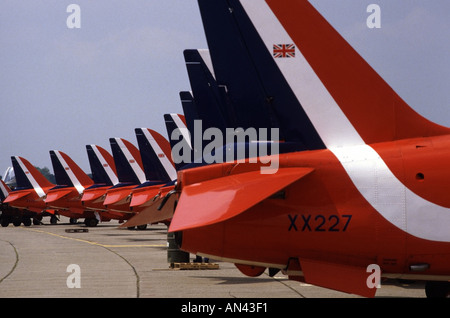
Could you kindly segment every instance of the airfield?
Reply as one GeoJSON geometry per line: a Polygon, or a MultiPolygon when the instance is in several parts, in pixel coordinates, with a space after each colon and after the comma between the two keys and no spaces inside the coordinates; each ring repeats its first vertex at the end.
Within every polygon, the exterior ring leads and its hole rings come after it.
{"type": "MultiPolygon", "coordinates": [[[[163,224],[150,225],[144,230],[132,230],[120,228],[117,221],[99,223],[97,227],[86,227],[83,223],[71,224],[67,218],[61,217],[58,224],[50,225],[48,218],[44,218],[43,224],[39,225],[0,228],[0,298],[193,298],[253,298],[287,298],[291,299],[310,298],[360,298],[357,296],[289,280],[281,272],[270,278],[267,270],[261,276],[252,278],[244,275],[232,264],[209,259],[209,265],[198,264],[184,269],[168,264],[167,227],[163,224]],[[69,288],[72,275],[71,264],[78,265],[78,286],[69,288]]],[[[383,281],[376,294],[376,298],[425,298],[424,285],[418,282],[383,281]]],[[[190,255],[190,262],[194,261],[195,255],[190,255]]]]}

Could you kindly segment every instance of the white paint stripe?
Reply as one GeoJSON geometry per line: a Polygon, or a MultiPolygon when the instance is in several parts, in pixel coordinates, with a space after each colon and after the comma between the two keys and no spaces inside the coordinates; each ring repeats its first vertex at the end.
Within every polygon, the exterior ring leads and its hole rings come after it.
{"type": "MultiPolygon", "coordinates": [[[[437,205],[418,196],[404,186],[401,181],[396,178],[379,155],[369,146],[364,144],[363,140],[332,97],[299,50],[300,43],[296,43],[296,53],[295,58],[279,58],[275,60],[279,67],[326,146],[333,152],[342,164],[353,182],[365,199],[386,219],[399,228],[417,237],[430,240],[450,242],[450,209],[437,205]]],[[[265,43],[268,50],[272,52],[273,44],[288,44],[293,42],[264,0],[240,0],[265,43]]]]}
{"type": "Polygon", "coordinates": [[[173,165],[170,161],[167,156],[153,137],[147,128],[141,128],[145,136],[149,142],[154,151],[158,157],[166,172],[171,180],[173,181],[177,179],[177,174],[176,170],[173,165]]]}
{"type": "Polygon", "coordinates": [[[385,218],[394,225],[412,235],[429,240],[450,242],[450,209],[430,202],[420,197],[407,188],[400,180],[398,180],[375,150],[367,145],[351,147],[330,149],[336,156],[343,165],[346,171],[355,185],[366,200],[385,218]]]}
{"type": "Polygon", "coordinates": [[[71,168],[64,159],[59,150],[53,150],[56,155],[64,170],[70,179],[79,194],[83,194],[84,188],[74,173],[71,168]]]}
{"type": "Polygon", "coordinates": [[[101,164],[111,181],[113,185],[115,185],[119,183],[118,178],[116,174],[103,156],[99,150],[96,145],[90,145],[101,164]]]}
{"type": "Polygon", "coordinates": [[[39,184],[35,179],[31,172],[30,172],[26,166],[18,156],[15,156],[15,158],[25,175],[28,179],[33,187],[35,191],[38,195],[41,198],[45,196],[45,192],[44,191],[39,184]]]}
{"type": "Polygon", "coordinates": [[[139,180],[140,183],[144,183],[146,180],[145,174],[141,167],[140,166],[137,161],[130,152],[129,150],[124,143],[121,138],[115,138],[116,141],[119,146],[135,174],[139,180]]]}
{"type": "Polygon", "coordinates": [[[214,79],[216,78],[210,54],[208,49],[198,49],[199,54],[203,60],[203,61],[208,68],[214,79]]]}
{"type": "MultiPolygon", "coordinates": [[[[299,50],[300,43],[296,44],[295,58],[275,58],[274,60],[280,69],[303,108],[327,147],[334,147],[364,144],[364,142],[342,111],[305,58],[299,50]]],[[[272,54],[273,44],[289,44],[294,43],[265,1],[261,0],[257,1],[253,0],[240,0],[243,6],[258,31],[268,50],[272,54]]]]}
{"type": "Polygon", "coordinates": [[[179,118],[178,114],[170,114],[175,124],[178,128],[184,139],[188,144],[191,149],[192,149],[191,140],[189,132],[186,126],[183,121],[179,118]]]}
{"type": "Polygon", "coordinates": [[[6,185],[3,181],[1,182],[0,183],[0,188],[2,193],[5,198],[8,196],[9,192],[9,191],[6,186],[6,185]]]}

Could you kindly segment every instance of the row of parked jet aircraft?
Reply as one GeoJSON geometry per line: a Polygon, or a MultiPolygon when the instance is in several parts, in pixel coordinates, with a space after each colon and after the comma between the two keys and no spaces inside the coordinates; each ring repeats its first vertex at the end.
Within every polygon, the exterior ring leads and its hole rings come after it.
{"type": "MultiPolygon", "coordinates": [[[[146,203],[160,193],[160,188],[165,185],[170,186],[176,178],[176,171],[171,158],[171,152],[169,142],[161,135],[153,130],[145,128],[136,128],[135,131],[139,145],[139,149],[130,142],[121,138],[109,138],[113,156],[105,149],[97,145],[86,145],[87,152],[92,174],[92,178],[85,173],[67,154],[58,150],[50,150],[50,156],[55,176],[56,184],[51,183],[25,158],[16,155],[11,158],[17,186],[12,190],[2,181],[2,201],[5,206],[1,221],[2,226],[7,226],[12,223],[17,226],[22,223],[27,226],[33,222],[38,225],[44,216],[49,216],[52,224],[56,222],[58,214],[69,217],[72,223],[76,223],[78,219],[84,219],[84,223],[88,226],[96,226],[99,221],[109,221],[113,219],[124,221],[129,219],[142,210],[146,203]]],[[[177,116],[182,123],[183,115],[167,114],[168,119],[177,116]]]]}
{"type": "Polygon", "coordinates": [[[176,127],[189,132],[191,137],[179,137],[190,147],[178,147],[190,153],[193,164],[174,163],[169,144],[175,149],[175,140],[168,141],[151,129],[136,129],[140,153],[124,139],[110,139],[113,158],[102,148],[92,145],[87,146],[93,177],[92,181],[62,151],[50,151],[57,182],[56,186],[43,179],[23,157],[11,157],[20,187],[9,193],[3,202],[38,213],[57,211],[72,218],[84,217],[89,225],[105,219],[127,220],[120,226],[142,226],[156,222],[167,222],[181,249],[201,256],[234,263],[245,275],[258,276],[268,267],[270,276],[281,271],[291,279],[369,297],[375,296],[376,288],[370,283],[368,268],[379,268],[383,278],[402,278],[426,281],[426,295],[442,297],[450,295],[450,169],[450,129],[431,122],[414,111],[333,28],[307,0],[198,0],[209,50],[186,50],[184,54],[192,91],[180,93],[184,115],[165,115],[169,137],[176,127]],[[210,163],[205,161],[205,131],[212,127],[226,136],[229,127],[236,129],[266,129],[278,133],[261,138],[208,149],[225,156],[232,150],[245,149],[245,159],[210,163]],[[254,146],[275,145],[276,153],[253,154],[254,146]],[[194,128],[195,120],[202,120],[201,137],[194,128]],[[204,140],[195,146],[195,137],[204,140]],[[276,161],[276,167],[267,165],[276,161]]]}

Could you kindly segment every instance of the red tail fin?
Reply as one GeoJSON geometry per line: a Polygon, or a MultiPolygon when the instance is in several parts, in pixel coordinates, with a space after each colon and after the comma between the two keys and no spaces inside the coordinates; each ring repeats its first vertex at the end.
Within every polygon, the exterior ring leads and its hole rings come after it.
{"type": "Polygon", "coordinates": [[[67,185],[74,186],[80,193],[87,187],[91,186],[93,182],[91,178],[66,154],[60,151],[56,150],[51,150],[50,153],[56,180],[59,185],[67,185]]]}
{"type": "Polygon", "coordinates": [[[18,156],[11,157],[13,165],[17,183],[17,188],[34,188],[38,195],[42,198],[45,194],[46,190],[55,186],[51,182],[44,177],[30,162],[23,158],[18,156]]]}
{"type": "Polygon", "coordinates": [[[419,115],[398,96],[395,92],[319,13],[307,0],[288,0],[284,1],[274,0],[258,1],[241,0],[243,7],[270,52],[280,43],[289,44],[296,52],[289,58],[279,58],[274,55],[274,59],[311,120],[319,134],[327,146],[347,145],[363,142],[367,144],[416,137],[450,134],[450,129],[436,124],[419,115]]]}

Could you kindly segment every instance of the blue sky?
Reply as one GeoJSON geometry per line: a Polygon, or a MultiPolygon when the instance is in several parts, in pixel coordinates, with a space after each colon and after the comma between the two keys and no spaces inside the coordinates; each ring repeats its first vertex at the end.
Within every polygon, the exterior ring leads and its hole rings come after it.
{"type": "MultiPolygon", "coordinates": [[[[96,144],[110,151],[109,137],[122,137],[137,145],[134,128],[145,127],[154,129],[166,136],[163,114],[171,112],[182,113],[178,92],[190,89],[182,52],[186,48],[207,48],[196,0],[131,0],[127,1],[85,0],[1,0],[0,5],[0,106],[1,112],[0,175],[11,165],[10,156],[17,155],[24,157],[36,166],[52,168],[48,150],[60,150],[68,154],[86,172],[90,173],[85,144],[96,144]],[[73,2],[81,7],[81,29],[67,29],[66,20],[69,15],[65,10],[73,2]]],[[[450,126],[450,61],[449,20],[450,2],[446,0],[425,1],[421,0],[311,0],[311,2],[354,47],[414,109],[424,116],[445,126],[450,126]],[[381,29],[371,29],[366,26],[367,6],[373,2],[381,7],[381,29]]]]}

